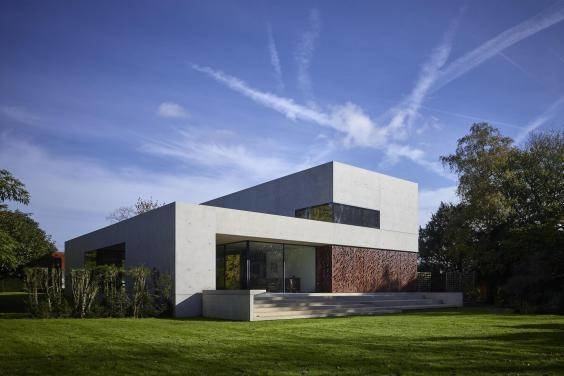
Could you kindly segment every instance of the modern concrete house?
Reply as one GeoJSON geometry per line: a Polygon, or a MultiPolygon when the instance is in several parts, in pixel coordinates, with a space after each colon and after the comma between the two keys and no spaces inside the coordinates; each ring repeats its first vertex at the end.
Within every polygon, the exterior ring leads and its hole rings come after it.
{"type": "Polygon", "coordinates": [[[67,270],[83,266],[87,259],[100,264],[116,263],[128,267],[142,265],[173,275],[175,316],[204,316],[248,320],[288,317],[310,317],[347,314],[395,312],[402,309],[461,304],[461,297],[447,294],[431,295],[414,292],[417,270],[418,232],[418,187],[416,183],[336,162],[330,162],[197,205],[176,202],[65,242],[67,270]]]}

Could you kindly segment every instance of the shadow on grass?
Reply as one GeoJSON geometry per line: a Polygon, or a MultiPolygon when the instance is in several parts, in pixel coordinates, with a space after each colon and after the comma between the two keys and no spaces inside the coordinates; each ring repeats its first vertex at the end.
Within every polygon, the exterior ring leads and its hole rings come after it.
{"type": "Polygon", "coordinates": [[[454,316],[445,314],[436,326],[407,314],[394,322],[397,328],[382,328],[386,323],[385,317],[350,319],[337,318],[250,323],[205,319],[109,320],[100,325],[101,320],[76,320],[81,324],[72,326],[62,320],[48,332],[60,337],[46,338],[55,352],[41,347],[36,338],[32,341],[22,341],[17,332],[12,332],[6,343],[18,345],[0,353],[0,362],[13,374],[23,373],[34,374],[237,374],[415,374],[561,374],[564,367],[564,338],[562,334],[564,323],[525,323],[514,325],[504,325],[503,316],[500,321],[483,327],[483,334],[466,335],[465,328],[483,325],[480,319],[470,325],[462,315],[454,316]],[[446,329],[442,325],[456,323],[459,317],[461,327],[446,329]],[[58,332],[67,325],[64,337],[58,332]],[[401,323],[408,326],[408,330],[402,331],[401,323]],[[417,327],[421,327],[421,332],[411,333],[417,327]]]}

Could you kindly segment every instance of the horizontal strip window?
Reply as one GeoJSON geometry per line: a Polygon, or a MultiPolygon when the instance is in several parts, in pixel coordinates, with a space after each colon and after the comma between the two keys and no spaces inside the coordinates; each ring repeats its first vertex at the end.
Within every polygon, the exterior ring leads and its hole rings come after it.
{"type": "Polygon", "coordinates": [[[347,205],[335,203],[329,203],[295,210],[295,217],[300,218],[337,223],[380,229],[380,212],[377,210],[363,208],[347,205]]]}

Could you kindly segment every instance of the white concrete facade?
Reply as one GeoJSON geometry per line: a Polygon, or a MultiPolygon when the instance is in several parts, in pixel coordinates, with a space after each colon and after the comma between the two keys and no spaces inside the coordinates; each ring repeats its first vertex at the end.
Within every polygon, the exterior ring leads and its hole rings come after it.
{"type": "Polygon", "coordinates": [[[337,245],[414,252],[418,252],[417,197],[417,184],[339,163],[332,162],[199,205],[176,202],[65,242],[68,270],[83,265],[85,252],[125,242],[125,266],[144,265],[173,275],[174,286],[175,316],[196,316],[202,314],[202,290],[216,290],[216,245],[239,240],[258,240],[317,246],[324,245],[337,245]],[[335,202],[380,211],[380,229],[303,219],[293,217],[296,209],[328,202],[335,202]],[[281,187],[285,187],[291,194],[281,192],[281,187]],[[239,210],[247,204],[248,210],[239,210]]]}

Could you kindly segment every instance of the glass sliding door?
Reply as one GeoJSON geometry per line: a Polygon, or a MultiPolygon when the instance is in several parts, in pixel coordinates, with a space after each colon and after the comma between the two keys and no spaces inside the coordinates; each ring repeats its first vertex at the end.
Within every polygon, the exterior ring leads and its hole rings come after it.
{"type": "Polygon", "coordinates": [[[304,292],[315,292],[316,263],[315,248],[313,247],[297,245],[290,245],[286,244],[284,247],[285,273],[285,292],[291,293],[304,292]]]}
{"type": "Polygon", "coordinates": [[[264,289],[270,292],[283,292],[284,271],[283,254],[283,245],[275,243],[249,242],[249,278],[248,289],[264,289]]]}
{"type": "Polygon", "coordinates": [[[270,292],[281,292],[294,293],[315,291],[316,265],[315,247],[266,242],[244,241],[216,246],[216,289],[258,289],[270,292]]]}
{"type": "Polygon", "coordinates": [[[244,288],[244,281],[246,280],[244,271],[245,269],[244,264],[247,242],[241,242],[239,243],[234,243],[225,245],[225,259],[224,274],[225,276],[224,289],[240,289],[244,288]]]}

